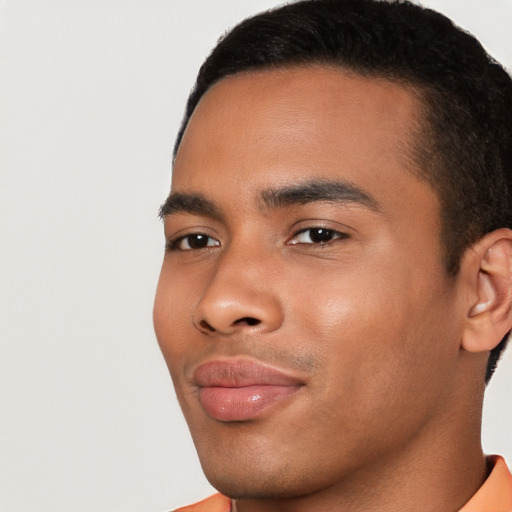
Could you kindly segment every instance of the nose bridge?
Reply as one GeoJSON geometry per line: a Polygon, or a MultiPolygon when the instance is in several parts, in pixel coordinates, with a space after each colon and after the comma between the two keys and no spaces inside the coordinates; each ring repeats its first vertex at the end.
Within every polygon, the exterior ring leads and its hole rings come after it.
{"type": "Polygon", "coordinates": [[[270,278],[272,273],[272,255],[264,252],[252,244],[231,243],[219,256],[209,282],[205,287],[202,295],[195,308],[193,315],[194,324],[201,330],[207,332],[217,332],[227,334],[244,329],[249,329],[261,331],[271,331],[276,329],[282,324],[282,312],[280,302],[270,278]]]}

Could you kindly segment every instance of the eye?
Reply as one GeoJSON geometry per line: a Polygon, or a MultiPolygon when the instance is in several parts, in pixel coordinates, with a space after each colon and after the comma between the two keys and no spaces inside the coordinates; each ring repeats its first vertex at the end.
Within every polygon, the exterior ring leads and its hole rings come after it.
{"type": "Polygon", "coordinates": [[[304,229],[295,234],[289,243],[293,245],[300,244],[316,244],[318,245],[325,244],[333,240],[347,238],[348,234],[334,230],[321,227],[310,228],[304,229]]]}
{"type": "Polygon", "coordinates": [[[220,242],[212,237],[202,233],[192,233],[187,235],[186,235],[170,241],[167,247],[171,250],[185,251],[192,250],[197,250],[206,248],[211,247],[215,247],[220,246],[220,242]]]}

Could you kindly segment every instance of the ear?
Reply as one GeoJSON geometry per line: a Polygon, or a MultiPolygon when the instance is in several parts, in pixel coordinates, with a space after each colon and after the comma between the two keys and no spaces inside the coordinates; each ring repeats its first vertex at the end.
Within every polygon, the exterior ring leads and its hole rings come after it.
{"type": "Polygon", "coordinates": [[[467,319],[462,339],[462,348],[471,352],[482,352],[492,350],[512,327],[512,230],[503,228],[489,233],[466,252],[461,262],[461,273],[464,273],[464,283],[469,286],[467,319]]]}

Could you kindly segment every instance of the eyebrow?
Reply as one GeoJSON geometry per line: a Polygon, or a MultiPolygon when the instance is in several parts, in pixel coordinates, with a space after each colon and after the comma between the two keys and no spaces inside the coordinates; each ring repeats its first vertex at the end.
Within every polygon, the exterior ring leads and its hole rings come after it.
{"type": "MultiPolygon", "coordinates": [[[[298,206],[316,202],[328,202],[345,204],[350,203],[356,203],[378,212],[379,208],[376,200],[369,194],[350,182],[345,180],[315,179],[292,185],[265,189],[259,195],[265,209],[276,209],[285,207],[298,206]]],[[[187,193],[171,192],[159,211],[160,218],[176,213],[187,213],[205,215],[216,218],[222,218],[221,210],[213,201],[198,193],[187,193]]]]}
{"type": "Polygon", "coordinates": [[[163,219],[165,216],[177,213],[182,213],[201,214],[216,218],[220,218],[222,216],[220,210],[213,201],[200,194],[181,193],[171,192],[164,203],[160,208],[159,213],[159,217],[163,219]]]}
{"type": "Polygon", "coordinates": [[[369,194],[347,180],[314,179],[288,186],[277,188],[270,188],[262,191],[261,196],[264,206],[271,209],[298,205],[302,205],[313,202],[352,203],[357,203],[375,211],[379,211],[378,202],[369,194]]]}

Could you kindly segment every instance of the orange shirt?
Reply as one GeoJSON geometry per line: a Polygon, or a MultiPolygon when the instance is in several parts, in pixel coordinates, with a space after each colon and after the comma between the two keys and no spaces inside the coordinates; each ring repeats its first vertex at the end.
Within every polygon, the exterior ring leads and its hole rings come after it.
{"type": "Polygon", "coordinates": [[[512,476],[507,467],[503,458],[499,456],[488,457],[494,464],[492,471],[482,486],[466,505],[462,508],[460,512],[512,512],[512,476]]]}
{"type": "MultiPolygon", "coordinates": [[[[499,456],[492,456],[488,458],[495,464],[489,476],[482,486],[464,507],[459,512],[512,512],[512,476],[509,471],[503,458],[499,456]]],[[[174,512],[232,512],[231,501],[219,493],[196,504],[178,509],[174,512]]]]}
{"type": "Polygon", "coordinates": [[[219,494],[216,494],[198,503],[178,509],[174,512],[231,512],[231,500],[228,498],[219,494]]]}

